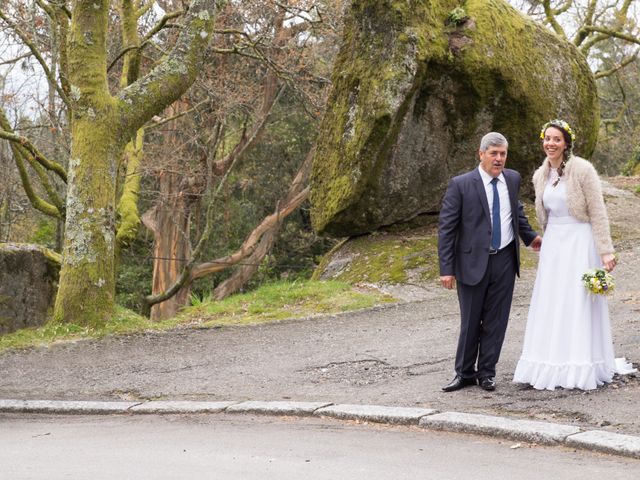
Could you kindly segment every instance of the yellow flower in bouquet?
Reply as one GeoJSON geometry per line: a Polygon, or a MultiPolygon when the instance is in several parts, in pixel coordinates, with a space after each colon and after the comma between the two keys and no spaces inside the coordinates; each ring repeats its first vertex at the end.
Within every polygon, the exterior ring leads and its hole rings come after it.
{"type": "Polygon", "coordinates": [[[615,287],[613,276],[602,268],[591,270],[582,275],[582,280],[583,284],[590,293],[597,295],[607,295],[613,292],[615,287]]]}

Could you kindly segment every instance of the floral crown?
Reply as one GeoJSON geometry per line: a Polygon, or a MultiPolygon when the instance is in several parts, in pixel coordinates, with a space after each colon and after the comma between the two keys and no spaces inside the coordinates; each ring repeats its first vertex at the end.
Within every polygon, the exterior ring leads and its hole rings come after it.
{"type": "Polygon", "coordinates": [[[555,127],[563,130],[568,133],[571,139],[572,145],[575,141],[575,134],[570,125],[565,121],[561,119],[554,119],[544,124],[541,130],[540,134],[540,138],[544,139],[546,129],[550,127],[555,127]]]}

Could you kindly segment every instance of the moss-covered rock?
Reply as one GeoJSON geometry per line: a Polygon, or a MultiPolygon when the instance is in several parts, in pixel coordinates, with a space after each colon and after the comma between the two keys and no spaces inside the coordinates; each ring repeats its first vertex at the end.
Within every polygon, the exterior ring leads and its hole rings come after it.
{"type": "Polygon", "coordinates": [[[354,284],[359,283],[374,283],[397,284],[426,282],[438,278],[437,234],[434,226],[425,226],[396,232],[381,231],[348,239],[335,246],[324,258],[314,273],[314,279],[330,279],[343,281],[354,284]]]}
{"type": "Polygon", "coordinates": [[[552,118],[563,117],[573,125],[578,134],[577,153],[588,157],[595,147],[599,110],[594,79],[584,58],[573,46],[521,14],[501,0],[432,0],[428,1],[372,0],[354,0],[347,14],[343,42],[334,70],[334,87],[320,133],[311,182],[312,219],[315,230],[340,236],[357,235],[412,218],[421,213],[437,211],[449,178],[476,165],[479,139],[491,130],[503,132],[510,141],[509,165],[528,177],[539,163],[542,155],[538,137],[540,125],[552,118]]]}
{"type": "Polygon", "coordinates": [[[43,325],[47,320],[51,312],[55,296],[59,272],[60,256],[54,252],[40,246],[27,244],[0,243],[0,335],[28,327],[37,327],[43,325]]]}
{"type": "MultiPolygon", "coordinates": [[[[409,224],[398,224],[395,228],[381,230],[370,234],[353,237],[341,242],[325,255],[314,273],[313,279],[337,280],[355,284],[361,283],[413,285],[427,284],[439,279],[439,267],[437,247],[437,227],[432,223],[427,225],[416,227],[409,224]]],[[[534,268],[537,264],[537,254],[521,245],[521,269],[534,268]]],[[[530,220],[535,224],[535,208],[532,202],[525,202],[525,209],[530,220]]]]}

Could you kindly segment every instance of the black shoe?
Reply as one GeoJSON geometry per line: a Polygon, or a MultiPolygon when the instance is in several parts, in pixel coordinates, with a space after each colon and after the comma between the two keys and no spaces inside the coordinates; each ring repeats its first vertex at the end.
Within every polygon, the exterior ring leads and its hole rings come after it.
{"type": "Polygon", "coordinates": [[[456,375],[454,379],[446,386],[441,389],[445,392],[450,392],[454,391],[459,390],[468,386],[477,385],[477,380],[474,378],[464,378],[458,375],[456,375]]]}
{"type": "Polygon", "coordinates": [[[479,383],[481,388],[487,391],[494,391],[496,387],[494,377],[482,377],[484,378],[480,378],[479,383]]]}

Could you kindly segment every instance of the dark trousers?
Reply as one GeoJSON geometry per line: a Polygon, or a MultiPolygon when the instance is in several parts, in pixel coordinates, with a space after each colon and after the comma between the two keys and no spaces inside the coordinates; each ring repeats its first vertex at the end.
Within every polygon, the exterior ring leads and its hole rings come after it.
{"type": "Polygon", "coordinates": [[[457,289],[461,313],[461,326],[456,357],[455,369],[457,374],[464,378],[495,377],[495,368],[499,358],[506,331],[512,300],[516,271],[515,241],[494,255],[490,255],[487,270],[479,284],[470,286],[458,282],[457,289]]]}

